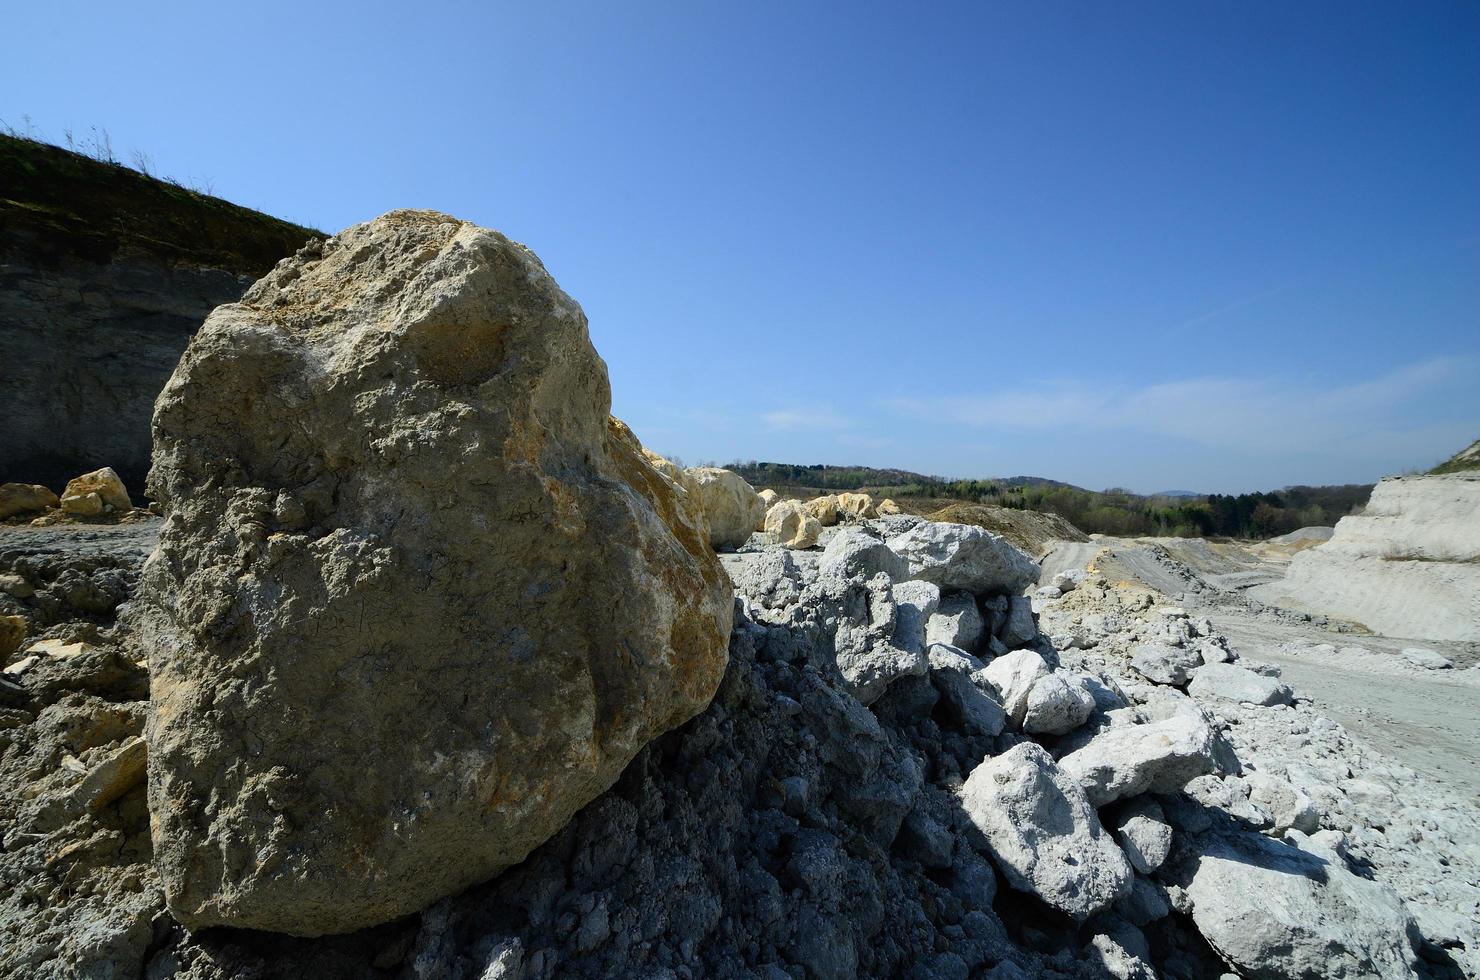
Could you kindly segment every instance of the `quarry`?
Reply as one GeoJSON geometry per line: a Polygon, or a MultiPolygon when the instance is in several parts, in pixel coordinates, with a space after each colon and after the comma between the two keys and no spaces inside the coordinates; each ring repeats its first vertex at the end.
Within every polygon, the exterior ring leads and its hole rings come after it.
{"type": "MultiPolygon", "coordinates": [[[[403,210],[297,245],[250,285],[227,279],[180,355],[151,395],[148,479],[122,437],[117,466],[76,444],[25,477],[9,456],[0,495],[0,974],[7,977],[796,978],[1480,977],[1480,785],[1474,719],[1480,715],[1480,476],[1468,470],[1384,480],[1361,515],[1264,542],[1089,536],[1058,516],[960,506],[925,517],[861,491],[785,498],[722,467],[684,467],[656,453],[611,412],[612,390],[582,309],[531,250],[499,233],[436,211],[403,210]]],[[[34,318],[10,318],[5,336],[33,336],[34,318]]],[[[30,372],[6,376],[44,401],[30,372]]],[[[113,275],[105,255],[86,274],[113,275]]]]}

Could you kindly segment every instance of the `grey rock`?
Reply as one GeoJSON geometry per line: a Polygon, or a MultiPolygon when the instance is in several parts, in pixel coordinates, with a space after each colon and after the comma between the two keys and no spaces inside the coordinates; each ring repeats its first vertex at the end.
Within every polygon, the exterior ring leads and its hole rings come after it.
{"type": "Polygon", "coordinates": [[[972,594],[963,592],[951,592],[942,596],[937,610],[929,619],[926,632],[927,643],[943,643],[973,653],[977,652],[985,634],[985,623],[972,594]]]}
{"type": "Polygon", "coordinates": [[[1343,868],[1296,848],[1251,834],[1212,836],[1199,844],[1178,872],[1193,907],[1193,920],[1205,938],[1248,980],[1280,980],[1291,977],[1360,977],[1403,978],[1415,976],[1416,955],[1408,938],[1414,922],[1391,887],[1357,877],[1343,868]]]}
{"type": "Polygon", "coordinates": [[[1047,752],[1032,742],[1024,742],[976,767],[961,790],[962,805],[973,823],[985,835],[993,855],[1009,883],[1017,889],[1034,895],[1080,921],[1106,908],[1129,891],[1133,874],[1123,854],[1102,828],[1093,808],[1074,779],[1059,769],[1047,752]]]}
{"type": "Polygon", "coordinates": [[[1315,803],[1310,797],[1287,780],[1263,772],[1251,772],[1243,778],[1249,789],[1249,801],[1269,815],[1274,833],[1281,834],[1291,829],[1307,834],[1314,834],[1319,828],[1320,815],[1315,803]]]}
{"type": "Polygon", "coordinates": [[[976,526],[935,522],[926,522],[889,539],[890,547],[908,562],[908,577],[934,582],[944,590],[961,590],[977,595],[992,593],[1015,593],[1037,580],[1038,567],[1029,557],[1001,537],[976,526]]]}
{"type": "Polygon", "coordinates": [[[869,704],[878,699],[895,680],[908,676],[923,676],[928,670],[928,660],[919,638],[910,638],[906,645],[899,645],[898,609],[889,578],[880,572],[863,584],[853,580],[845,585],[841,597],[833,635],[835,662],[851,693],[862,703],[869,704]]]}
{"type": "Polygon", "coordinates": [[[1038,653],[1030,650],[1021,650],[998,657],[974,676],[974,680],[985,683],[996,691],[1008,716],[1015,725],[1021,726],[1027,711],[1029,695],[1034,684],[1051,673],[1050,667],[1038,653]]]}
{"type": "Polygon", "coordinates": [[[908,578],[908,564],[904,558],[895,552],[881,539],[860,528],[843,528],[829,540],[822,554],[820,568],[821,574],[842,579],[868,579],[882,572],[892,581],[901,581],[908,578]]]}
{"type": "Polygon", "coordinates": [[[1094,805],[1100,806],[1147,792],[1170,793],[1179,790],[1190,780],[1214,770],[1214,735],[1206,721],[1194,713],[1186,712],[1150,724],[1114,726],[1104,729],[1085,746],[1063,757],[1059,762],[1063,769],[1077,779],[1094,805]]]}
{"type": "Polygon", "coordinates": [[[934,618],[942,600],[939,588],[932,584],[920,581],[897,582],[893,587],[893,593],[897,608],[895,635],[895,645],[914,650],[924,650],[929,643],[927,623],[934,618]]]}
{"type": "Polygon", "coordinates": [[[1276,678],[1262,675],[1236,664],[1218,663],[1205,665],[1198,669],[1187,691],[1195,697],[1220,699],[1264,706],[1290,703],[1293,697],[1291,690],[1276,678]]]}
{"type": "Polygon", "coordinates": [[[1150,796],[1139,796],[1116,808],[1108,822],[1132,866],[1141,874],[1150,874],[1162,865],[1170,850],[1173,832],[1160,806],[1150,796]]]}
{"type": "Polygon", "coordinates": [[[996,635],[1008,649],[1016,649],[1032,641],[1038,634],[1037,625],[1033,615],[1031,600],[1024,596],[1014,595],[1009,597],[1009,605],[1006,616],[996,635]]]}
{"type": "Polygon", "coordinates": [[[1083,725],[1096,708],[1095,700],[1088,686],[1081,678],[1061,673],[1054,673],[1037,680],[1030,689],[1022,723],[1023,730],[1030,734],[1062,735],[1083,725]]]}
{"type": "Polygon", "coordinates": [[[1400,655],[1402,659],[1415,666],[1426,669],[1435,670],[1452,669],[1453,662],[1432,649],[1412,647],[1401,649],[1400,655]]]}
{"type": "Polygon", "coordinates": [[[235,304],[218,308],[195,337],[157,403],[151,491],[168,515],[136,596],[138,644],[149,653],[152,705],[147,732],[154,855],[174,917],[193,930],[222,925],[313,935],[361,928],[413,912],[517,863],[614,781],[643,745],[706,707],[723,674],[733,603],[730,584],[700,531],[683,518],[673,486],[647,463],[634,436],[609,416],[610,388],[581,311],[528,250],[495,233],[431,211],[395,211],[282,263],[235,304]]]}
{"type": "Polygon", "coordinates": [[[992,736],[1000,735],[1006,724],[1007,716],[1002,704],[972,681],[971,676],[981,667],[980,662],[963,651],[939,644],[933,644],[928,649],[931,681],[944,703],[946,719],[969,734],[992,736]]]}
{"type": "Polygon", "coordinates": [[[1157,684],[1180,686],[1186,684],[1202,661],[1201,655],[1197,650],[1156,642],[1138,644],[1132,651],[1131,665],[1143,676],[1157,684]]]}

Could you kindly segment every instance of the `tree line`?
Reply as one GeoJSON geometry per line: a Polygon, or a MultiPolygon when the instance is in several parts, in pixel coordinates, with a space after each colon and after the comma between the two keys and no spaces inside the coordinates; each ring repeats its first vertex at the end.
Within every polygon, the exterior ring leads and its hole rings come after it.
{"type": "Polygon", "coordinates": [[[951,480],[898,470],[746,461],[728,465],[757,487],[802,487],[831,492],[859,490],[896,498],[946,498],[1058,514],[1086,532],[1126,536],[1229,537],[1261,540],[1308,526],[1328,526],[1366,505],[1372,485],[1292,486],[1280,490],[1233,495],[1215,494],[1191,497],[1147,496],[1120,489],[1096,491],[1045,481],[976,479],[951,480]]]}

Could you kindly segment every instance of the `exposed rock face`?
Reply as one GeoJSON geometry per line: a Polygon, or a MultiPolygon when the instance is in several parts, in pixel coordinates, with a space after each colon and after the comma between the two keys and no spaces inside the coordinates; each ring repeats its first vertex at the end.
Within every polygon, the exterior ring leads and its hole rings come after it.
{"type": "Polygon", "coordinates": [[[1389,478],[1378,483],[1362,515],[1341,518],[1330,541],[1295,555],[1285,579],[1256,589],[1261,598],[1288,602],[1332,616],[1356,621],[1381,634],[1434,640],[1480,640],[1480,472],[1434,476],[1389,478]]]}
{"type": "Polygon", "coordinates": [[[1129,891],[1133,873],[1124,855],[1106,833],[1080,787],[1057,766],[1045,750],[1033,743],[1024,743],[977,766],[962,788],[962,804],[975,825],[985,834],[1001,869],[1014,888],[1034,894],[1080,921],[1105,908],[1129,891]]]}
{"type": "Polygon", "coordinates": [[[205,322],[158,401],[151,489],[169,515],[141,582],[137,628],[150,657],[149,791],[155,858],[174,916],[194,930],[220,924],[309,935],[350,930],[416,911],[520,861],[612,782],[643,745],[707,706],[724,671],[732,611],[729,579],[631,433],[609,419],[610,387],[580,310],[528,250],[496,233],[430,211],[396,211],[301,252],[205,322]]]}
{"type": "Polygon", "coordinates": [[[0,136],[0,290],[0,418],[0,480],[20,479],[60,487],[69,477],[104,464],[113,466],[130,486],[142,486],[151,455],[150,416],[153,404],[194,331],[216,305],[237,300],[251,281],[312,236],[312,232],[215,199],[199,197],[125,169],[108,166],[67,151],[0,136]]]}
{"type": "Polygon", "coordinates": [[[756,528],[765,524],[766,508],[758,494],[742,477],[732,471],[714,467],[694,467],[685,472],[693,482],[708,526],[710,543],[715,548],[735,548],[744,544],[756,528]]]}

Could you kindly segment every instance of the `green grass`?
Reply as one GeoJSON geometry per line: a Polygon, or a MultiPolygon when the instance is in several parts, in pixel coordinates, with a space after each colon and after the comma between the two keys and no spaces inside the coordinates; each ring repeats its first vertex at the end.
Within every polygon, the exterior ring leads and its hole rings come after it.
{"type": "Polygon", "coordinates": [[[1428,471],[1432,475],[1438,475],[1461,472],[1480,470],[1480,440],[1477,440],[1464,450],[1458,453],[1452,458],[1428,471]]]}
{"type": "Polygon", "coordinates": [[[149,176],[119,164],[103,162],[58,147],[17,136],[0,135],[0,242],[22,235],[43,243],[47,250],[101,262],[131,251],[148,253],[173,262],[224,269],[238,275],[259,277],[311,239],[326,237],[322,231],[300,226],[149,176]]]}

